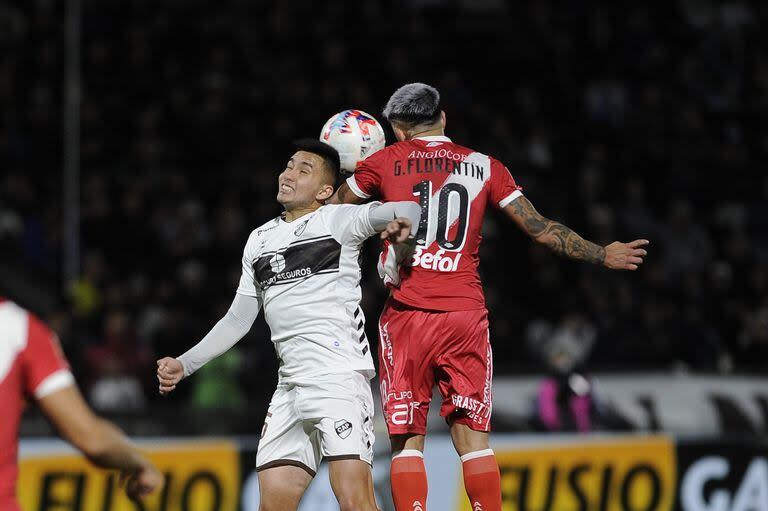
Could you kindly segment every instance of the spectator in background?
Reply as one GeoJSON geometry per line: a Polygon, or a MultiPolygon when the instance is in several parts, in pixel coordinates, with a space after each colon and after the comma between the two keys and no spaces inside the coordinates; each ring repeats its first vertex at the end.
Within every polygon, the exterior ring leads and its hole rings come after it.
{"type": "Polygon", "coordinates": [[[110,310],[107,314],[104,324],[104,330],[101,343],[88,347],[86,353],[87,368],[90,376],[89,399],[95,408],[102,410],[119,411],[141,410],[145,404],[144,384],[152,384],[151,371],[152,353],[138,342],[130,327],[128,314],[122,310],[110,310]]]}
{"type": "Polygon", "coordinates": [[[532,321],[526,333],[527,346],[543,358],[551,374],[539,383],[531,422],[534,429],[552,432],[571,432],[587,433],[599,430],[631,430],[631,424],[598,394],[595,381],[585,370],[585,364],[594,345],[596,334],[595,328],[584,315],[576,313],[566,313],[558,324],[542,320],[532,321]]]}

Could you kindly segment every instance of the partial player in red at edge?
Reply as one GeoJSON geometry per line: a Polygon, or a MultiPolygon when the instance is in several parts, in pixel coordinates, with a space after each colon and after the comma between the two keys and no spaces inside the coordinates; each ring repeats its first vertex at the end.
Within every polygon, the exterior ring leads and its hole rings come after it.
{"type": "Polygon", "coordinates": [[[128,495],[135,499],[161,489],[164,477],[125,437],[120,430],[111,423],[96,416],[87,405],[80,393],[54,333],[38,318],[13,302],[0,297],[0,408],[2,415],[0,422],[0,509],[4,511],[20,511],[15,495],[18,472],[17,459],[19,425],[26,400],[33,400],[64,439],[80,450],[92,462],[100,467],[120,470],[128,495]]]}

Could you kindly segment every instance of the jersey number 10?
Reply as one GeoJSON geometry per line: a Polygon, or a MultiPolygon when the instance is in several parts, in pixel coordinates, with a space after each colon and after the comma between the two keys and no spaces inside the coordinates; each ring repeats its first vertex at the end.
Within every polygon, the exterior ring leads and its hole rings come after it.
{"type": "Polygon", "coordinates": [[[434,216],[430,214],[432,197],[432,181],[424,180],[413,186],[413,195],[418,196],[421,213],[418,229],[415,237],[418,245],[427,245],[427,239],[435,239],[440,248],[449,251],[460,251],[463,247],[469,221],[470,206],[469,193],[463,185],[454,182],[443,184],[437,199],[437,221],[435,226],[434,216]],[[458,225],[454,239],[447,239],[450,226],[448,222],[449,210],[452,201],[458,201],[458,225]]]}

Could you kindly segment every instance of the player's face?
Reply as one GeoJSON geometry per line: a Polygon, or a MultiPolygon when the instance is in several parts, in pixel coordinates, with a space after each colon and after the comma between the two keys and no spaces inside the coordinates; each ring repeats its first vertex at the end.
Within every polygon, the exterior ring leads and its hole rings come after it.
{"type": "Polygon", "coordinates": [[[321,202],[329,197],[333,191],[333,187],[326,183],[323,158],[318,155],[304,151],[297,151],[288,162],[285,169],[279,176],[277,199],[287,210],[310,205],[315,201],[321,202]]]}

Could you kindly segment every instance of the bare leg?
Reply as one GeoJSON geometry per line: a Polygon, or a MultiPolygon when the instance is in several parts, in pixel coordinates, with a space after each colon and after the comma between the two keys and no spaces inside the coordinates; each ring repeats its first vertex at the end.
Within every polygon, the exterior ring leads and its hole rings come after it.
{"type": "Polygon", "coordinates": [[[279,466],[263,470],[258,473],[260,496],[259,511],[296,511],[302,496],[312,480],[312,476],[308,472],[301,468],[293,466],[279,466]]]}
{"type": "Polygon", "coordinates": [[[401,435],[392,435],[390,439],[393,458],[390,471],[390,477],[393,501],[397,511],[425,511],[428,491],[428,484],[426,471],[423,458],[425,436],[417,434],[403,434],[401,435]]]}
{"type": "Polygon", "coordinates": [[[457,452],[461,458],[464,483],[466,491],[473,509],[482,509],[486,511],[501,511],[501,496],[499,468],[493,451],[489,448],[488,433],[475,431],[463,424],[453,423],[451,427],[452,440],[457,452]]]}
{"type": "Polygon", "coordinates": [[[424,435],[412,434],[401,434],[399,435],[394,435],[390,436],[391,450],[393,454],[403,450],[417,450],[423,453],[425,439],[424,435]]]}
{"type": "Polygon", "coordinates": [[[329,474],[331,485],[340,507],[340,511],[378,511],[373,492],[371,469],[367,463],[361,460],[337,460],[329,462],[329,474]]]}
{"type": "Polygon", "coordinates": [[[469,453],[489,449],[489,434],[485,432],[476,431],[463,424],[457,423],[453,423],[450,428],[451,437],[455,448],[460,457],[469,453]]]}

